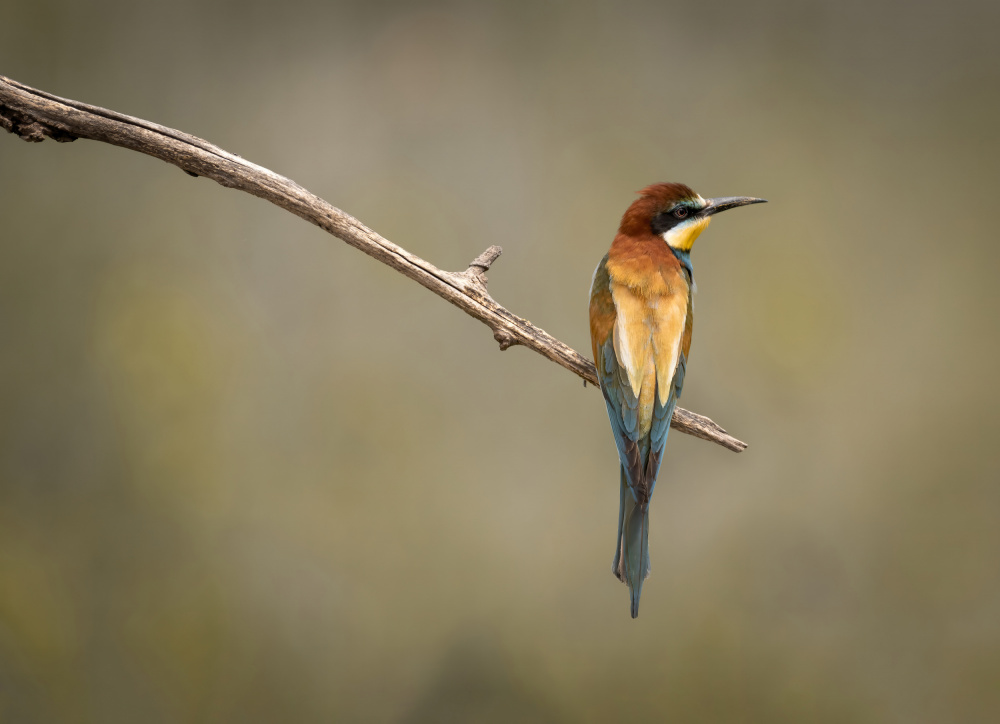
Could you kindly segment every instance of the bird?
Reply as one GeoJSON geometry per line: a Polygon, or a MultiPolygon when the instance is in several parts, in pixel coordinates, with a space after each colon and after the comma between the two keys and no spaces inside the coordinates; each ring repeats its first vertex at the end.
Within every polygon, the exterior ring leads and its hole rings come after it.
{"type": "Polygon", "coordinates": [[[693,326],[692,300],[695,288],[690,253],[694,243],[716,213],[747,205],[765,203],[765,199],[750,197],[704,198],[682,183],[658,183],[645,187],[625,212],[610,248],[595,270],[591,283],[589,314],[592,350],[620,462],[620,496],[617,543],[611,572],[630,589],[631,617],[637,618],[642,585],[650,570],[648,543],[649,505],[656,482],[674,409],[683,389],[693,326]]]}

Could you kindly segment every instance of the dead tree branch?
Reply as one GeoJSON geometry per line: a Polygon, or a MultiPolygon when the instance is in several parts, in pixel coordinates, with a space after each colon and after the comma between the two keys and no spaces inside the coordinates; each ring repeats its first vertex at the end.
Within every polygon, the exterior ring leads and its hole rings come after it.
{"type": "MultiPolygon", "coordinates": [[[[501,253],[500,247],[490,247],[461,272],[444,271],[383,238],[361,222],[284,177],[252,163],[196,137],[151,122],[73,100],[64,99],[0,76],[0,126],[25,140],[37,142],[47,137],[62,143],[80,138],[100,141],[147,154],[172,164],[193,176],[205,176],[222,185],[251,193],[295,214],[407,276],[490,327],[502,350],[517,344],[528,347],[596,386],[596,369],[590,361],[549,334],[496,303],[487,291],[485,273],[501,253]]],[[[677,407],[671,423],[676,430],[719,444],[738,453],[747,447],[708,418],[677,407]]]]}

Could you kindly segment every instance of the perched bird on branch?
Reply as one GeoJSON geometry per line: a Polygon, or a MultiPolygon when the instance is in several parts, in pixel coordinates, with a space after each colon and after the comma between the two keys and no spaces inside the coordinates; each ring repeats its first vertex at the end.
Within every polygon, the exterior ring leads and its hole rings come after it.
{"type": "Polygon", "coordinates": [[[594,358],[620,460],[620,505],[617,543],[612,572],[630,588],[631,617],[637,617],[642,583],[649,573],[648,530],[650,499],[654,489],[674,408],[682,391],[692,331],[693,270],[690,258],[691,246],[717,212],[766,201],[751,197],[703,198],[688,187],[674,182],[647,186],[626,211],[610,249],[595,270],[590,295],[590,326],[594,358]]]}

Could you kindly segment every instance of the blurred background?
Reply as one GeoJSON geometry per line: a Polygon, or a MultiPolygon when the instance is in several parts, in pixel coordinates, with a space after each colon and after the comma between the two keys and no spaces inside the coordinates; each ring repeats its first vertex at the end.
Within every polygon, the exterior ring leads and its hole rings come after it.
{"type": "Polygon", "coordinates": [[[994,2],[508,2],[4,2],[0,27],[0,73],[41,89],[188,131],[293,179],[439,267],[459,270],[491,243],[505,248],[489,275],[494,298],[589,356],[587,296],[591,276],[635,191],[652,181],[683,180],[704,195],[758,195],[772,203],[719,217],[696,246],[696,329],[682,405],[713,418],[751,446],[741,455],[674,432],[652,510],[652,567],[638,620],[629,620],[627,589],[610,575],[618,507],[618,464],[601,396],[565,370],[522,348],[500,353],[488,329],[405,278],[282,210],[136,153],[93,142],[30,144],[0,136],[0,722],[613,722],[1000,722],[1000,355],[997,220],[1000,102],[1000,5],[994,2]]]}

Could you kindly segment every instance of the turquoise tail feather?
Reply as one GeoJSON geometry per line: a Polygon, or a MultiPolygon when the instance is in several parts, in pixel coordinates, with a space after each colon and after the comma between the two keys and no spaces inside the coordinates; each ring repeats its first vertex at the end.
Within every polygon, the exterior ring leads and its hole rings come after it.
{"type": "Polygon", "coordinates": [[[627,485],[623,467],[621,474],[622,481],[619,520],[618,546],[615,557],[614,572],[617,577],[629,586],[632,618],[637,618],[642,585],[650,570],[650,562],[648,546],[649,511],[648,499],[640,503],[627,485]]]}
{"type": "Polygon", "coordinates": [[[621,545],[622,540],[623,520],[625,509],[625,502],[626,496],[630,496],[628,489],[626,474],[624,467],[620,466],[620,500],[618,526],[615,553],[612,568],[612,573],[621,580],[624,581],[619,570],[622,546],[621,545]]]}

